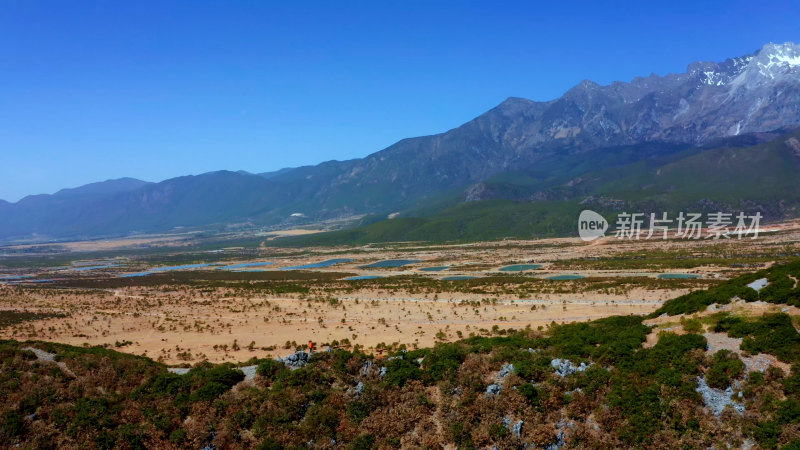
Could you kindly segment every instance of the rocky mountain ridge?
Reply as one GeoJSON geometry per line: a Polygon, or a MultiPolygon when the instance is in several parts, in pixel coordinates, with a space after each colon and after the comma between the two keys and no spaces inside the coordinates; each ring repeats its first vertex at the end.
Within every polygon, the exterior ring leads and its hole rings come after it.
{"type": "MultiPolygon", "coordinates": [[[[238,222],[276,224],[298,212],[313,220],[372,213],[383,214],[407,210],[448,196],[465,200],[464,191],[475,184],[505,173],[522,172],[539,191],[579,177],[584,172],[666,155],[719,140],[792,129],[800,125],[800,46],[791,43],[766,45],[754,53],[720,62],[698,62],[690,64],[685,73],[643,77],[602,86],[586,79],[557,99],[543,103],[512,97],[477,118],[442,134],[405,139],[362,159],[329,162],[261,175],[245,173],[221,172],[190,177],[181,177],[97,196],[69,198],[62,196],[37,196],[35,203],[27,198],[15,203],[0,202],[0,239],[85,237],[123,234],[135,231],[166,231],[179,226],[200,226],[238,222]]],[[[482,188],[472,188],[471,197],[481,198],[482,188]]]]}

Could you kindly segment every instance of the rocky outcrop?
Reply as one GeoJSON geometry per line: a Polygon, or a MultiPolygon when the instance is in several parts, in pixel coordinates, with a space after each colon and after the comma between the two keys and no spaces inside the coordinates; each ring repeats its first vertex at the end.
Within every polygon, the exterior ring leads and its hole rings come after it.
{"type": "Polygon", "coordinates": [[[509,363],[505,363],[500,370],[497,375],[495,383],[491,384],[487,387],[486,393],[486,397],[499,395],[502,389],[503,382],[510,374],[514,373],[515,368],[513,364],[509,363]]]}
{"type": "MultiPolygon", "coordinates": [[[[734,394],[733,386],[730,386],[724,390],[712,388],[708,385],[704,376],[697,378],[697,387],[696,391],[700,393],[706,406],[710,408],[713,414],[718,417],[722,414],[726,407],[731,406],[737,413],[742,414],[746,408],[744,404],[733,400],[734,394]]],[[[737,397],[741,398],[741,391],[737,397]]]]}
{"type": "Polygon", "coordinates": [[[277,361],[282,362],[288,367],[294,369],[302,367],[309,363],[311,359],[311,355],[304,351],[298,351],[284,358],[276,358],[277,361]]]}
{"type": "Polygon", "coordinates": [[[556,358],[551,361],[551,365],[555,371],[556,374],[562,377],[570,375],[577,372],[583,372],[589,368],[591,364],[587,365],[583,362],[577,366],[567,359],[556,358]]]}

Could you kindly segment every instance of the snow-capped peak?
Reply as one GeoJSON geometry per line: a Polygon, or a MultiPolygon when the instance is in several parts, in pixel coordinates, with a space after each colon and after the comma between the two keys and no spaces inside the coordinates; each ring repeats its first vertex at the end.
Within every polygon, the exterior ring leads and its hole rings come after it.
{"type": "Polygon", "coordinates": [[[776,44],[770,43],[765,45],[758,53],[759,56],[764,56],[774,63],[779,64],[787,64],[791,66],[800,65],[800,47],[791,42],[789,42],[782,44],[776,44]]]}
{"type": "Polygon", "coordinates": [[[791,42],[781,44],[775,44],[771,43],[764,46],[758,53],[755,62],[760,75],[774,79],[776,74],[794,67],[800,66],[800,48],[791,42]]]}
{"type": "Polygon", "coordinates": [[[796,79],[800,73],[800,46],[790,42],[782,44],[768,43],[756,53],[739,61],[733,61],[733,72],[736,73],[730,83],[735,89],[744,86],[752,88],[766,84],[777,82],[787,78],[796,79]]]}

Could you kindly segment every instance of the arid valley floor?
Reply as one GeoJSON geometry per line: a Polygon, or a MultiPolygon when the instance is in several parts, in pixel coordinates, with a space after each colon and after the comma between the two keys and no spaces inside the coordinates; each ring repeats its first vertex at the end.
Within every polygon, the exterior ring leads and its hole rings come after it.
{"type": "Polygon", "coordinates": [[[537,328],[548,324],[590,320],[612,315],[647,314],[658,308],[664,300],[698,289],[713,286],[742,272],[756,270],[797,256],[800,251],[800,221],[771,226],[756,240],[618,240],[611,236],[587,244],[575,238],[448,245],[403,244],[307,249],[284,248],[257,241],[202,243],[192,236],[157,236],[107,241],[4,247],[0,265],[0,309],[3,314],[1,338],[44,340],[79,345],[99,345],[149,357],[174,365],[191,365],[202,360],[240,362],[256,357],[285,355],[312,341],[318,346],[355,347],[378,353],[405,345],[409,349],[473,335],[493,335],[505,329],[537,328]],[[365,267],[377,262],[401,260],[408,263],[397,267],[365,267]],[[340,259],[326,267],[293,269],[298,266],[340,259]],[[125,276],[151,271],[148,275],[125,276]]]}

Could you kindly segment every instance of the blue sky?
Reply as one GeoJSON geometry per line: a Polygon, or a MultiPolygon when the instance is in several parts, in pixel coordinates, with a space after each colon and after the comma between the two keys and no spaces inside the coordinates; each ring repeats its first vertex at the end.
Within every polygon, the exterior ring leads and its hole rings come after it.
{"type": "Polygon", "coordinates": [[[152,181],[222,169],[259,172],[335,159],[360,158],[406,137],[438,133],[462,124],[511,96],[549,101],[586,77],[603,84],[640,75],[682,72],[692,60],[720,60],[753,52],[766,42],[800,41],[800,7],[789,2],[698,1],[642,2],[373,1],[369,2],[235,1],[65,1],[5,0],[0,3],[0,198],[13,202],[28,194],[46,193],[95,181],[130,176],[152,181]]]}

